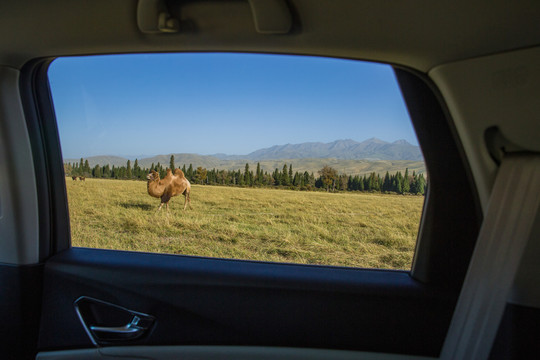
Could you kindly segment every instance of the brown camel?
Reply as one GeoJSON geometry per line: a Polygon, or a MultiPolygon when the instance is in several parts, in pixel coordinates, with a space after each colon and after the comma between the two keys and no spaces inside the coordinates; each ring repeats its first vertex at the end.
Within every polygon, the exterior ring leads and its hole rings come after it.
{"type": "Polygon", "coordinates": [[[79,178],[81,181],[85,181],[85,177],[83,176],[79,176],[79,178]]]}
{"type": "Polygon", "coordinates": [[[180,169],[176,169],[174,176],[169,168],[167,170],[167,174],[162,180],[156,171],[152,170],[147,176],[147,190],[149,195],[157,198],[161,198],[161,202],[158,208],[159,211],[165,203],[168,212],[169,206],[168,202],[171,198],[182,193],[185,197],[184,210],[189,206],[191,210],[190,195],[191,185],[180,169]]]}
{"type": "Polygon", "coordinates": [[[78,177],[76,176],[72,176],[72,180],[75,181],[76,181],[78,177]]]}

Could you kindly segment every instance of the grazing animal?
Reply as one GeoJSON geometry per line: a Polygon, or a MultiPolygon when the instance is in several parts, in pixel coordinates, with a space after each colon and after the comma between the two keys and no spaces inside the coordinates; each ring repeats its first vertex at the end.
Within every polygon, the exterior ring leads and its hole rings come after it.
{"type": "Polygon", "coordinates": [[[78,177],[76,176],[72,176],[72,180],[75,181],[76,181],[78,177]]]}
{"type": "Polygon", "coordinates": [[[85,177],[83,176],[79,176],[79,178],[81,181],[85,181],[85,177]]]}
{"type": "Polygon", "coordinates": [[[174,176],[171,170],[167,168],[167,175],[161,180],[159,174],[153,169],[147,176],[147,190],[149,195],[154,197],[162,199],[158,209],[159,211],[165,203],[168,212],[169,207],[168,203],[171,198],[182,193],[185,197],[184,210],[189,206],[191,210],[190,195],[191,185],[180,169],[176,169],[174,176]]]}

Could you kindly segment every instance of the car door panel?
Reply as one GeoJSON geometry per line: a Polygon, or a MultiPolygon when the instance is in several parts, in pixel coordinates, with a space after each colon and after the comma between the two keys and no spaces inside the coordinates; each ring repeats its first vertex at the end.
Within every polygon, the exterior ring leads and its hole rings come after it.
{"type": "Polygon", "coordinates": [[[47,262],[44,273],[44,300],[39,346],[41,350],[93,347],[76,313],[74,303],[80,296],[87,296],[156,317],[155,326],[149,334],[137,340],[124,342],[116,345],[236,345],[279,346],[380,351],[433,356],[437,355],[444,339],[456,298],[443,289],[425,285],[414,280],[405,271],[388,271],[256,262],[77,248],[73,248],[56,255],[47,262]]]}
{"type": "Polygon", "coordinates": [[[0,358],[5,359],[26,358],[32,356],[38,340],[38,329],[40,317],[43,265],[25,265],[21,266],[8,264],[0,264],[0,319],[2,323],[0,327],[0,358]]]}

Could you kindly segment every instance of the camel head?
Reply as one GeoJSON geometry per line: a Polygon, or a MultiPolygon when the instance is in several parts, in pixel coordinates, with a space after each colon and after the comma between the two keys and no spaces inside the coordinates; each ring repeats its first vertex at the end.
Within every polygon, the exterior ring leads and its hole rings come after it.
{"type": "Polygon", "coordinates": [[[147,180],[152,181],[159,181],[160,179],[159,172],[158,174],[155,170],[151,170],[151,171],[147,176],[147,180]]]}

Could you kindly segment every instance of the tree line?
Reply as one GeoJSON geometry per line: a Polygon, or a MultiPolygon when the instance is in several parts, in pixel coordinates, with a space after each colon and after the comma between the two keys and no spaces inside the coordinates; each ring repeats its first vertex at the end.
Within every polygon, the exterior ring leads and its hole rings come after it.
{"type": "MultiPolygon", "coordinates": [[[[398,170],[394,175],[388,172],[383,176],[374,172],[364,176],[340,174],[333,167],[325,166],[317,172],[317,177],[314,173],[293,171],[292,164],[284,164],[282,169],[277,168],[272,172],[263,171],[258,162],[255,170],[251,169],[247,162],[243,170],[226,170],[208,169],[201,167],[194,168],[191,163],[186,169],[185,163],[181,169],[190,182],[200,184],[229,186],[270,187],[301,190],[350,191],[381,192],[403,194],[424,194],[427,182],[422,173],[417,174],[413,171],[411,175],[406,168],[404,175],[398,170]]],[[[147,174],[152,170],[158,171],[161,178],[165,177],[167,168],[158,162],[157,164],[152,163],[151,168],[144,168],[140,166],[137,159],[132,163],[128,159],[125,166],[95,165],[92,169],[89,165],[88,161],[81,158],[79,163],[68,163],[64,165],[66,176],[82,176],[98,178],[146,180],[147,174]]],[[[168,168],[176,169],[174,158],[172,154],[168,168]]]]}

